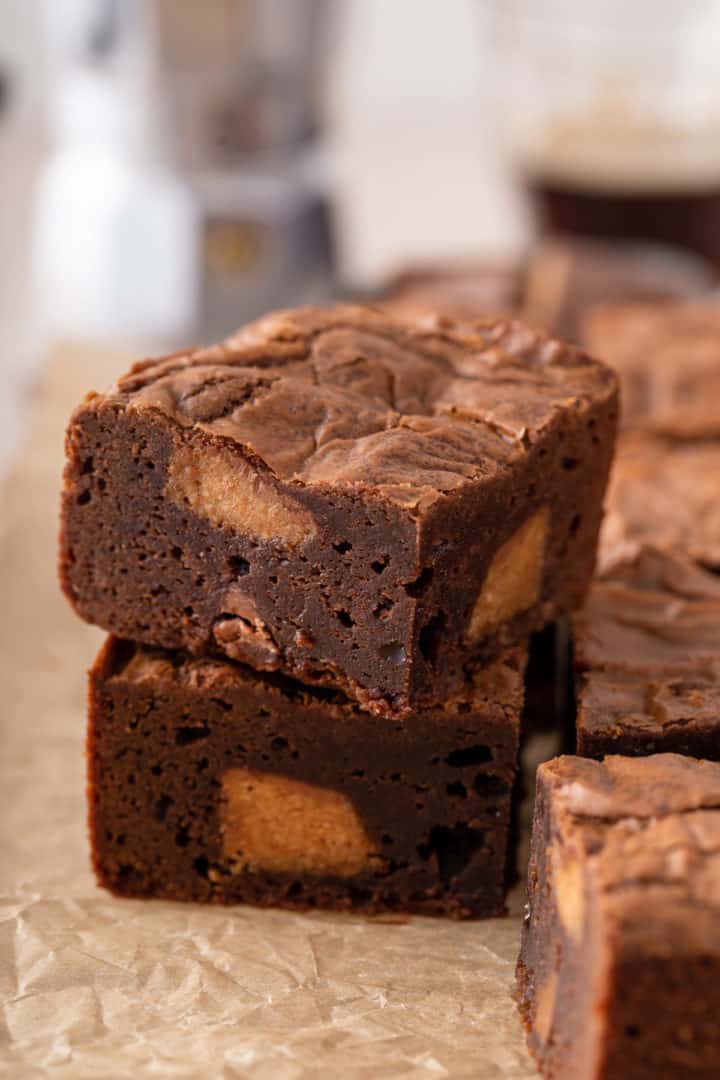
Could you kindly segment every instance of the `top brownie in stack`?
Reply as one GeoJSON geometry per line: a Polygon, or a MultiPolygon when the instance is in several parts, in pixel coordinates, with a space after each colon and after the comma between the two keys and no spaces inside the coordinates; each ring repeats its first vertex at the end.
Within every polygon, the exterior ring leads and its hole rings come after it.
{"type": "Polygon", "coordinates": [[[439,320],[406,326],[373,309],[340,307],[327,310],[305,309],[271,315],[217,346],[139,364],[107,394],[91,394],[73,416],[68,434],[61,563],[62,585],[81,616],[129,639],[199,653],[224,654],[262,670],[279,669],[305,682],[339,686],[372,712],[400,715],[421,703],[441,701],[461,684],[467,663],[488,659],[582,601],[592,573],[605,484],[613,449],[617,409],[616,379],[609,369],[578,351],[508,320],[468,325],[439,320]]]}

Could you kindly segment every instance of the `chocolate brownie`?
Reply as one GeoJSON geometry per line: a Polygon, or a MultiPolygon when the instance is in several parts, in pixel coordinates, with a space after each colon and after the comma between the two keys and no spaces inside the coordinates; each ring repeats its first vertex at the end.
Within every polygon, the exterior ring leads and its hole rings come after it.
{"type": "MultiPolygon", "coordinates": [[[[533,325],[542,326],[570,341],[581,341],[584,331],[584,319],[588,311],[596,304],[632,299],[650,301],[670,300],[697,296],[709,290],[714,285],[715,275],[710,264],[696,256],[660,245],[610,242],[555,237],[542,242],[529,254],[523,302],[520,308],[521,317],[533,325]]],[[[601,350],[597,355],[607,357],[601,350]]]]}
{"type": "Polygon", "coordinates": [[[230,903],[443,914],[459,917],[492,915],[503,912],[511,793],[516,774],[525,655],[518,649],[482,671],[442,705],[391,722],[359,708],[336,690],[308,688],[276,673],[262,674],[225,659],[197,658],[109,638],[91,671],[88,749],[90,822],[94,865],[99,882],[118,895],[230,903]]]}
{"type": "Polygon", "coordinates": [[[716,1080],[720,1067],[720,764],[671,754],[638,758],[608,756],[604,762],[562,756],[539,767],[528,888],[529,901],[518,968],[518,999],[530,1047],[543,1075],[558,1080],[688,1080],[716,1080]]]}
{"type": "Polygon", "coordinates": [[[388,282],[377,304],[398,318],[413,320],[429,312],[439,312],[456,319],[469,320],[510,314],[519,307],[523,272],[520,266],[509,263],[457,262],[414,265],[398,273],[388,282]]]}
{"type": "Polygon", "coordinates": [[[720,440],[683,441],[638,434],[627,434],[619,440],[617,454],[610,481],[599,555],[601,564],[620,547],[629,541],[647,542],[686,553],[692,559],[712,569],[720,570],[720,440]]]}
{"type": "Polygon", "coordinates": [[[573,618],[575,661],[580,670],[595,669],[657,675],[683,675],[689,672],[704,672],[720,658],[720,577],[702,569],[681,556],[649,546],[638,546],[634,551],[612,565],[593,583],[585,607],[573,618]]]}
{"type": "Polygon", "coordinates": [[[127,638],[199,654],[220,653],[264,670],[281,670],[304,682],[339,686],[367,708],[388,715],[406,715],[419,704],[440,702],[462,685],[466,664],[491,658],[583,600],[592,571],[606,479],[612,454],[617,408],[615,375],[582,353],[508,321],[468,325],[442,321],[405,326],[372,309],[341,307],[329,310],[304,309],[269,316],[216,347],[138,365],[107,394],[91,394],[70,421],[60,573],[65,590],[81,616],[127,638]]]}
{"type": "Polygon", "coordinates": [[[607,754],[644,755],[666,751],[715,760],[720,760],[720,650],[717,665],[707,665],[707,670],[672,676],[597,670],[579,676],[576,724],[576,752],[583,756],[601,758],[607,754]]]}
{"type": "Polygon", "coordinates": [[[590,352],[611,361],[621,379],[622,421],[625,427],[672,434],[677,437],[710,437],[720,435],[720,302],[696,302],[666,305],[617,304],[600,307],[590,312],[584,322],[583,340],[590,352]]]}

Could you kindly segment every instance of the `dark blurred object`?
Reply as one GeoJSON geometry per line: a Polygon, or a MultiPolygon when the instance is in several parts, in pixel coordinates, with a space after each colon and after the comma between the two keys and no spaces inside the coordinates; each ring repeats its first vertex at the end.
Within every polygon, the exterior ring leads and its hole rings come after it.
{"type": "Polygon", "coordinates": [[[198,334],[205,341],[217,340],[268,309],[322,301],[333,291],[333,274],[329,200],[318,142],[318,83],[324,49],[325,0],[204,0],[157,0],[155,31],[159,73],[176,129],[176,153],[192,177],[199,204],[201,269],[198,334]]]}
{"type": "Polygon", "coordinates": [[[582,320],[587,310],[596,304],[622,300],[656,301],[688,298],[700,295],[711,289],[716,279],[712,266],[700,257],[662,246],[553,239],[540,243],[531,253],[528,260],[521,316],[531,324],[547,328],[562,338],[575,342],[580,341],[582,320]]]}
{"type": "Polygon", "coordinates": [[[720,437],[720,300],[714,301],[654,305],[626,303],[600,306],[591,310],[583,321],[583,341],[589,352],[607,359],[617,369],[621,382],[622,421],[626,428],[654,431],[680,438],[720,437]]]}
{"type": "Polygon", "coordinates": [[[544,234],[564,234],[609,239],[651,241],[680,247],[708,258],[720,270],[720,176],[716,186],[710,188],[666,190],[652,188],[637,190],[593,190],[585,186],[573,187],[571,182],[564,183],[557,178],[530,177],[528,184],[540,232],[544,234]]]}
{"type": "Polygon", "coordinates": [[[456,318],[473,319],[512,313],[520,302],[522,285],[522,269],[520,265],[507,262],[439,262],[433,264],[413,266],[401,271],[391,278],[377,303],[400,318],[411,319],[421,316],[429,311],[438,311],[456,318]]]}
{"type": "Polygon", "coordinates": [[[564,747],[569,725],[568,714],[572,697],[571,692],[570,637],[567,619],[562,619],[532,636],[529,643],[528,660],[526,671],[526,693],[523,717],[523,732],[526,737],[542,732],[556,732],[564,747]]]}
{"type": "Polygon", "coordinates": [[[286,159],[247,163],[244,168],[219,170],[197,177],[195,185],[201,212],[202,278],[200,289],[200,323],[202,340],[209,341],[217,339],[272,308],[322,302],[333,292],[332,248],[327,199],[322,185],[302,168],[302,164],[289,155],[286,159]]]}
{"type": "Polygon", "coordinates": [[[77,0],[70,4],[46,4],[54,148],[40,182],[36,213],[38,305],[51,337],[84,337],[173,348],[182,340],[215,341],[268,309],[326,300],[334,288],[327,185],[319,130],[317,98],[326,0],[122,0],[77,0]]]}
{"type": "Polygon", "coordinates": [[[0,121],[3,119],[8,110],[12,96],[11,89],[12,82],[10,74],[7,69],[0,67],[0,121]]]}
{"type": "Polygon", "coordinates": [[[148,23],[162,84],[174,111],[177,127],[182,136],[180,147],[184,160],[192,166],[224,163],[245,155],[308,144],[318,132],[317,97],[323,55],[326,0],[202,0],[155,0],[154,18],[148,23]]]}
{"type": "Polygon", "coordinates": [[[720,63],[720,2],[713,0],[555,0],[492,0],[489,6],[495,86],[502,103],[498,134],[534,206],[539,234],[673,244],[709,258],[720,270],[720,63]]]}

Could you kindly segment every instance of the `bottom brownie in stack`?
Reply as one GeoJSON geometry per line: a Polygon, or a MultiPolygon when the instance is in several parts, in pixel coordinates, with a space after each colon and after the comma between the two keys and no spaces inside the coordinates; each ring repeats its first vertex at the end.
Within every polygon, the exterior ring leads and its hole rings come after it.
{"type": "Polygon", "coordinates": [[[100,883],[119,895],[283,906],[481,916],[502,913],[507,877],[511,794],[516,775],[525,655],[518,649],[477,674],[460,694],[439,707],[418,711],[402,722],[367,714],[336,691],[306,687],[279,675],[262,675],[230,661],[196,658],[109,638],[91,671],[88,746],[90,823],[95,869],[100,883]]]}

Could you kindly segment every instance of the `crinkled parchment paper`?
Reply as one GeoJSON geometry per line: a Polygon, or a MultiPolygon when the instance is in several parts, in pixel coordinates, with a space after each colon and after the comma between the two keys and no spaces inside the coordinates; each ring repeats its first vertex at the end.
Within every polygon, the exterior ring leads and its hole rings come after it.
{"type": "Polygon", "coordinates": [[[89,867],[85,820],[83,754],[85,673],[102,636],[72,616],[56,585],[55,554],[63,427],[71,408],[89,388],[103,387],[126,363],[126,358],[84,349],[64,349],[53,358],[44,385],[29,410],[28,438],[6,483],[0,522],[0,841],[0,991],[3,1003],[0,1062],[16,1080],[33,1077],[219,1077],[288,1078],[344,1077],[391,1078],[430,1077],[526,1078],[534,1076],[510,995],[519,935],[518,917],[469,924],[419,918],[396,924],[343,916],[313,915],[117,900],[95,886],[89,867]]]}

